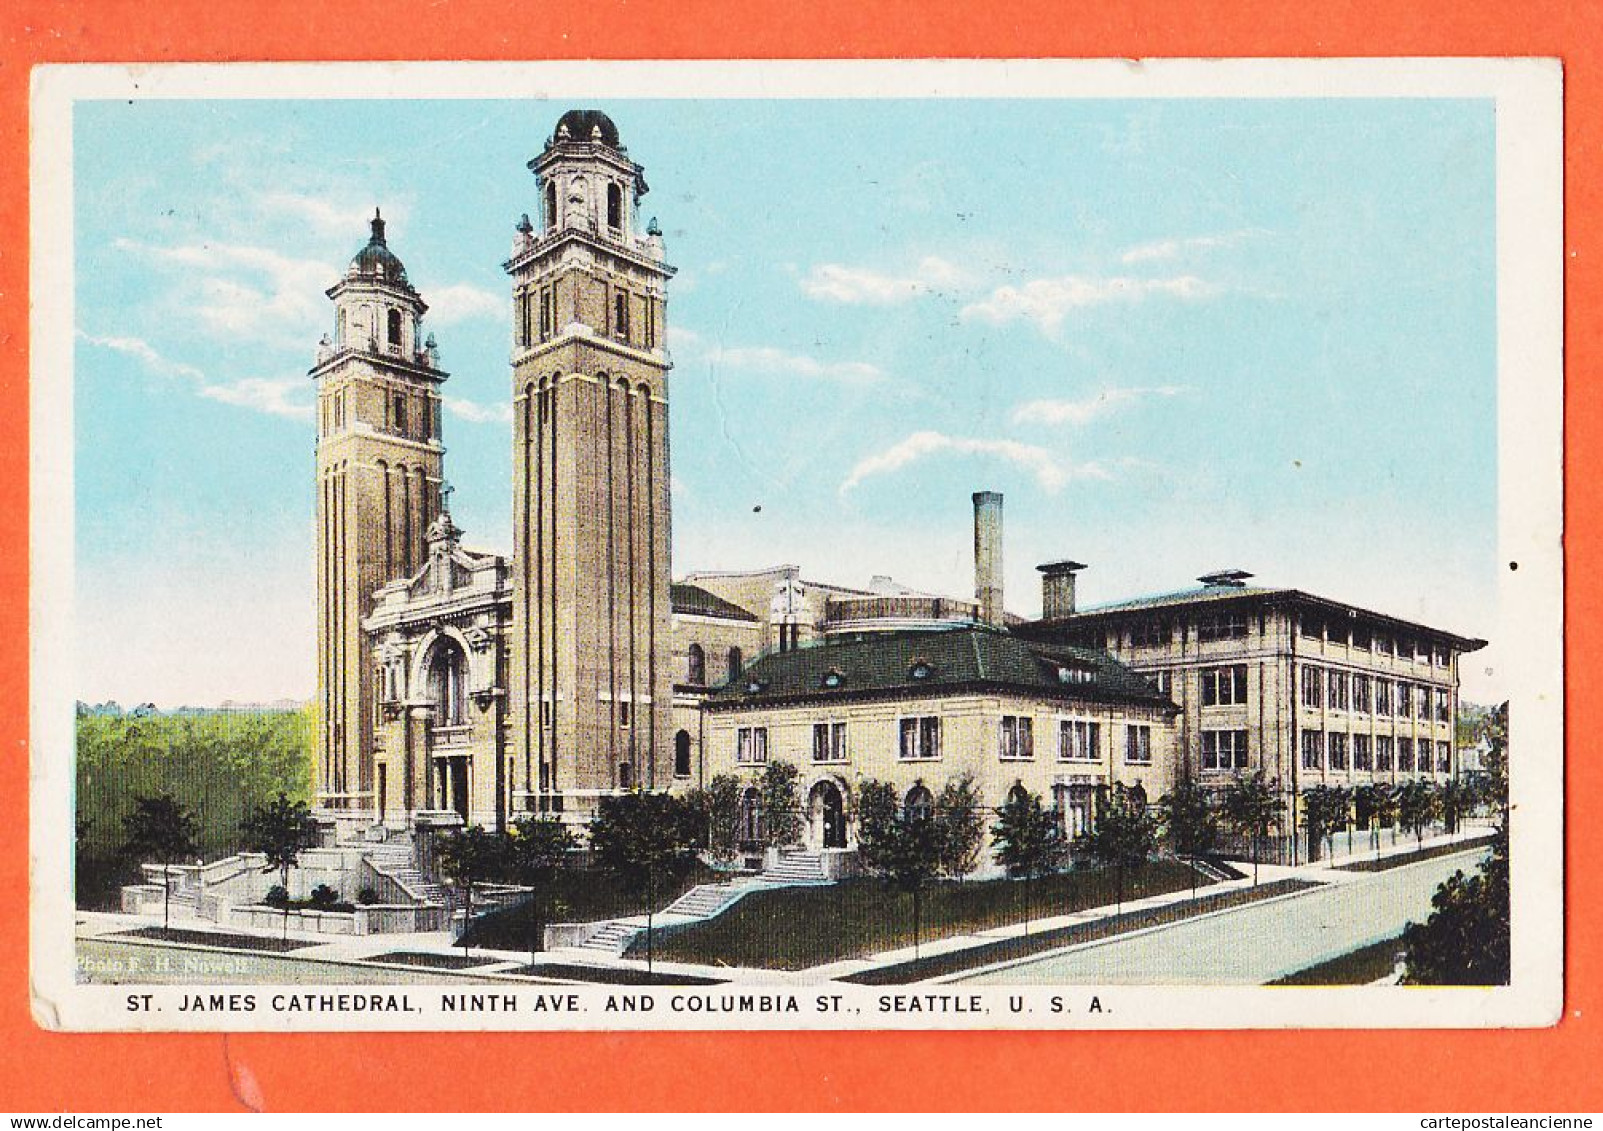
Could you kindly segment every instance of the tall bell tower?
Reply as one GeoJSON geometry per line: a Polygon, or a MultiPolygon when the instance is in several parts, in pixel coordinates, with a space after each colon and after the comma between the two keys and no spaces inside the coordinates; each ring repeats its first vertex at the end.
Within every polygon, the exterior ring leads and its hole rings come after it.
{"type": "Polygon", "coordinates": [[[523,217],[505,268],[513,280],[514,546],[512,665],[512,754],[531,809],[583,814],[608,792],[665,786],[671,773],[670,566],[667,377],[670,364],[664,345],[666,284],[672,275],[655,222],[642,233],[636,206],[647,190],[642,168],[629,158],[613,122],[599,111],[577,110],[563,114],[540,155],[529,161],[541,199],[539,228],[523,217]]]}
{"type": "Polygon", "coordinates": [[[378,703],[377,666],[361,623],[373,609],[375,591],[388,581],[417,572],[428,558],[426,531],[438,512],[444,453],[440,427],[440,387],[445,378],[432,335],[423,340],[420,327],[428,306],[409,282],[403,263],[387,246],[384,221],[375,210],[369,242],[353,257],[344,277],[325,293],[334,301],[335,331],[321,340],[311,375],[317,385],[318,729],[314,801],[325,809],[362,812],[374,809],[374,750],[378,703]]]}

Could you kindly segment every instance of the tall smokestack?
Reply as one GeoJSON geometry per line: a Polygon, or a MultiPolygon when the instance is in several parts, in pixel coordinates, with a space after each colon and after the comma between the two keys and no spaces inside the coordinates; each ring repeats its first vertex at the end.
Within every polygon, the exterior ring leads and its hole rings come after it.
{"type": "Polygon", "coordinates": [[[1042,619],[1048,621],[1062,619],[1073,615],[1076,610],[1076,579],[1078,571],[1087,568],[1085,564],[1070,560],[1061,560],[1040,565],[1036,568],[1042,573],[1042,619]]]}
{"type": "Polygon", "coordinates": [[[974,551],[975,591],[979,606],[979,621],[995,627],[1004,627],[1002,538],[1003,534],[1003,495],[997,492],[983,491],[973,493],[974,517],[974,551]]]}

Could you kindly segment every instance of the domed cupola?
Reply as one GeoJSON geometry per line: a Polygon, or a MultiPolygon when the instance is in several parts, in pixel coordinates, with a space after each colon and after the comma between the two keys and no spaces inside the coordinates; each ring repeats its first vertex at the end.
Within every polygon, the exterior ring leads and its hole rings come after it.
{"type": "Polygon", "coordinates": [[[591,143],[598,142],[616,150],[622,150],[617,125],[602,111],[576,109],[565,112],[558,120],[550,144],[569,142],[591,143]]]}
{"type": "Polygon", "coordinates": [[[385,223],[377,208],[371,222],[371,239],[354,257],[347,272],[348,276],[384,282],[408,290],[412,289],[403,263],[387,246],[385,235],[385,223]]]}

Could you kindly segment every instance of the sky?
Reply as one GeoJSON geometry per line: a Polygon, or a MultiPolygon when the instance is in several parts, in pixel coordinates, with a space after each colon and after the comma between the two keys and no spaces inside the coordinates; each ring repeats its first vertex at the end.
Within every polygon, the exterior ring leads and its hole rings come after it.
{"type": "MultiPolygon", "coordinates": [[[[602,104],[650,184],[640,216],[658,218],[676,275],[668,303],[674,572],[800,564],[806,577],[856,585],[879,573],[924,590],[972,594],[971,492],[1004,492],[1006,607],[1039,613],[1039,561],[1082,560],[1081,605],[1186,587],[1219,567],[1471,635],[1492,636],[1497,604],[1495,133],[1491,100],[851,100],[611,101],[602,104]]],[[[313,357],[334,316],[325,293],[364,242],[375,205],[425,302],[447,371],[445,438],[454,517],[477,549],[510,550],[510,288],[503,270],[519,215],[539,211],[528,169],[568,101],[80,101],[74,110],[76,595],[79,698],[178,705],[311,697],[314,681],[313,357]]],[[[1496,643],[1462,665],[1467,699],[1499,694],[1496,643]]]]}

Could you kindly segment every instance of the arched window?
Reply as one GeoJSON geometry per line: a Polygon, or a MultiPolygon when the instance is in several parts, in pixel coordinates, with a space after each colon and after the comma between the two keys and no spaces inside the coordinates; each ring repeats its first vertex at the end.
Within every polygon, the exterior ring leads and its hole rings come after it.
{"type": "Polygon", "coordinates": [[[1017,783],[1009,790],[1007,801],[1009,805],[1029,803],[1029,792],[1023,787],[1022,783],[1017,783]]]}
{"type": "Polygon", "coordinates": [[[929,789],[921,784],[917,784],[908,792],[904,801],[904,812],[908,820],[927,820],[933,817],[934,809],[934,799],[929,789]]]}
{"type": "Polygon", "coordinates": [[[688,652],[688,662],[687,683],[694,685],[706,685],[706,669],[704,648],[697,643],[691,643],[688,652]]]}
{"type": "Polygon", "coordinates": [[[616,183],[608,184],[607,195],[607,221],[610,228],[617,229],[622,228],[622,193],[620,188],[616,183]]]}
{"type": "Polygon", "coordinates": [[[338,310],[336,343],[343,347],[347,342],[349,327],[349,318],[348,311],[343,307],[338,310]]]}
{"type": "Polygon", "coordinates": [[[400,310],[392,309],[387,312],[387,341],[390,346],[400,347],[402,334],[402,316],[400,310]]]}
{"type": "Polygon", "coordinates": [[[739,646],[729,648],[727,660],[728,680],[732,681],[740,676],[743,670],[743,655],[739,646]]]}
{"type": "Polygon", "coordinates": [[[548,181],[545,188],[545,227],[549,230],[555,228],[557,221],[557,204],[556,185],[554,181],[548,181]]]}
{"type": "Polygon", "coordinates": [[[679,777],[689,777],[692,771],[691,754],[691,739],[688,731],[681,729],[676,733],[674,743],[674,776],[679,777]]]}
{"type": "Polygon", "coordinates": [[[434,722],[436,726],[459,726],[465,722],[464,713],[466,662],[461,649],[454,641],[447,638],[437,644],[429,667],[429,693],[435,707],[434,722]]]}

